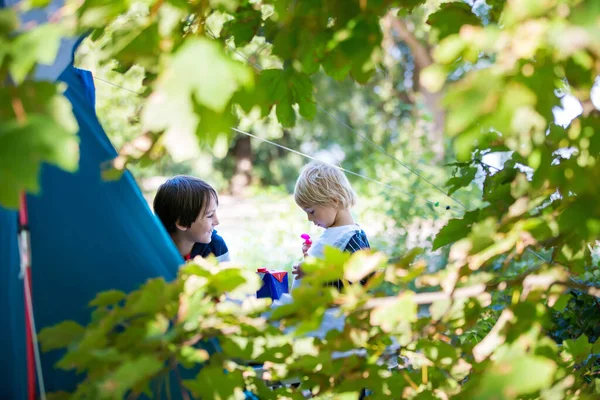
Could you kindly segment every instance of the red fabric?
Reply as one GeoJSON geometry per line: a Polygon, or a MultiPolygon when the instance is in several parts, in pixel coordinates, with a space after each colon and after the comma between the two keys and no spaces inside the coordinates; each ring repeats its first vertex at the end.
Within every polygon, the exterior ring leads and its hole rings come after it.
{"type": "Polygon", "coordinates": [[[270,271],[270,274],[276,278],[279,282],[283,282],[283,281],[287,276],[287,272],[283,271],[276,272],[274,271],[270,271]]]}
{"type": "Polygon", "coordinates": [[[185,261],[187,261],[191,259],[191,254],[192,253],[188,254],[183,257],[185,261]]]}
{"type": "Polygon", "coordinates": [[[20,224],[22,227],[26,227],[28,223],[28,216],[27,209],[26,198],[24,193],[22,193],[20,199],[19,220],[20,224]]]}

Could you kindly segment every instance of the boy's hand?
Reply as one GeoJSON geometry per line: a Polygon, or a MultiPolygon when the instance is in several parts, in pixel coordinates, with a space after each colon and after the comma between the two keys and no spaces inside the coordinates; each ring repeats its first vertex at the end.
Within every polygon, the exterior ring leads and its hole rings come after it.
{"type": "Polygon", "coordinates": [[[312,243],[310,243],[304,242],[302,246],[302,250],[304,257],[307,257],[308,255],[308,251],[311,247],[312,243]]]}
{"type": "Polygon", "coordinates": [[[297,264],[293,266],[293,270],[291,274],[296,275],[296,279],[302,279],[304,276],[305,275],[301,267],[301,264],[297,264]]]}

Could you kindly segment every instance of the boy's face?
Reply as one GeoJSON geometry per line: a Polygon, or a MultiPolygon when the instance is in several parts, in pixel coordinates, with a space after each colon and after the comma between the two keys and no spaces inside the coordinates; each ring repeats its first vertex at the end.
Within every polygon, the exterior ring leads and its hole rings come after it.
{"type": "Polygon", "coordinates": [[[198,243],[210,243],[212,234],[215,227],[220,223],[216,213],[217,207],[215,199],[212,198],[204,213],[201,213],[197,218],[185,232],[188,240],[198,243]]]}
{"type": "Polygon", "coordinates": [[[337,208],[329,206],[317,206],[319,205],[307,208],[303,208],[307,215],[309,221],[313,222],[315,225],[326,229],[330,227],[334,224],[338,212],[337,208]]]}

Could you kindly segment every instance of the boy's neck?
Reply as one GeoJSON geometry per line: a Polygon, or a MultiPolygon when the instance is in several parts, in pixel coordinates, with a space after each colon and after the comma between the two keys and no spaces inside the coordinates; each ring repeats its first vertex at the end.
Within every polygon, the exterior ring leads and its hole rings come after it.
{"type": "Polygon", "coordinates": [[[343,209],[338,211],[335,218],[333,224],[329,227],[336,227],[350,225],[354,225],[355,223],[351,213],[348,209],[343,209]]]}
{"type": "Polygon", "coordinates": [[[195,243],[189,241],[177,236],[176,234],[172,234],[171,237],[177,248],[181,256],[184,257],[191,253],[191,251],[195,243]]]}

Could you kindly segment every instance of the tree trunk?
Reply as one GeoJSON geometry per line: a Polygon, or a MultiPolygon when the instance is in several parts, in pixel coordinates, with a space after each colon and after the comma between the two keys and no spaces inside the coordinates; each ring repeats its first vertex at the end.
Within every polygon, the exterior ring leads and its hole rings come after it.
{"type": "Polygon", "coordinates": [[[230,182],[230,191],[233,196],[242,196],[252,181],[253,164],[252,159],[252,150],[250,137],[244,135],[237,138],[233,149],[233,153],[235,160],[235,171],[230,182]]]}
{"type": "Polygon", "coordinates": [[[420,71],[434,63],[430,55],[430,50],[426,44],[420,42],[409,28],[405,21],[388,13],[384,21],[384,26],[388,26],[391,32],[395,33],[399,39],[403,41],[410,49],[415,65],[413,84],[414,91],[420,93],[427,108],[432,115],[433,121],[430,138],[431,147],[435,155],[435,161],[440,162],[444,159],[444,140],[445,112],[441,105],[442,96],[441,92],[434,93],[430,92],[421,86],[419,81],[420,77],[420,71]]]}

